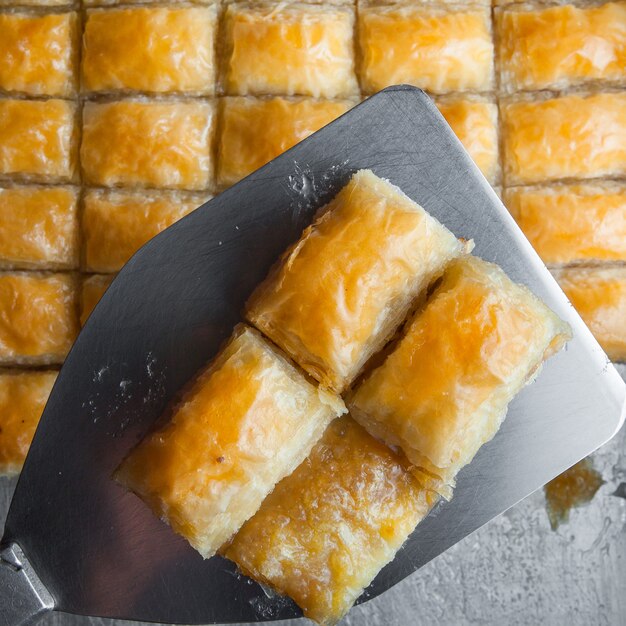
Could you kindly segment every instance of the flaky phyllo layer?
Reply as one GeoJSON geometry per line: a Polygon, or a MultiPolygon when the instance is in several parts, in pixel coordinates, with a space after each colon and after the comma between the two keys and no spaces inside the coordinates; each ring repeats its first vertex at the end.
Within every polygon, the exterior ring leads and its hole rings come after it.
{"type": "Polygon", "coordinates": [[[440,285],[423,308],[411,320],[398,344],[381,366],[374,370],[354,392],[349,402],[352,414],[375,436],[402,449],[426,482],[445,496],[450,497],[457,472],[472,460],[479,448],[494,436],[506,414],[508,404],[522,387],[534,379],[545,359],[562,347],[569,336],[569,327],[527,289],[512,282],[498,266],[470,256],[450,263],[440,285]]]}

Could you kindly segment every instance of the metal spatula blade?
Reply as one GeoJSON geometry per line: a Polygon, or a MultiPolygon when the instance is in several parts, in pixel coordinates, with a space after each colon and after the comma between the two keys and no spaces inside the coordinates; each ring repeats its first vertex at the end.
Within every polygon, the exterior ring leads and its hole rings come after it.
{"type": "Polygon", "coordinates": [[[574,335],[566,350],[550,360],[537,380],[513,402],[501,431],[460,475],[452,502],[440,505],[418,528],[394,561],[382,571],[363,597],[375,597],[605,443],[622,425],[625,385],[497,197],[477,169],[428,97],[417,89],[392,87],[369,99],[159,235],[138,252],[120,273],[93,313],[67,359],[47,405],[13,499],[3,539],[5,564],[0,567],[0,606],[0,624],[15,624],[49,608],[86,615],[190,624],[281,619],[301,614],[290,601],[273,602],[257,584],[238,575],[233,565],[217,556],[205,562],[187,543],[156,518],[140,500],[110,480],[114,469],[157,419],[172,397],[214,354],[240,318],[243,303],[284,249],[299,236],[318,208],[330,199],[357,169],[368,168],[390,180],[461,237],[475,239],[475,254],[500,264],[513,279],[526,284],[573,327],[574,335]]]}

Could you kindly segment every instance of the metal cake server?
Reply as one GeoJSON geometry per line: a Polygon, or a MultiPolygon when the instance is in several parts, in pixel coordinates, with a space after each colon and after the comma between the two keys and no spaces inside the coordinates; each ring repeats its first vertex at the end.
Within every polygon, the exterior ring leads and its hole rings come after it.
{"type": "Polygon", "coordinates": [[[15,492],[5,530],[0,568],[0,625],[30,624],[49,609],[96,616],[191,624],[284,619],[301,614],[291,601],[268,597],[260,586],[238,575],[234,566],[218,556],[206,561],[148,510],[144,503],[111,480],[112,471],[152,425],[176,392],[212,357],[240,317],[244,301],[284,249],[298,237],[317,209],[332,197],[358,168],[368,168],[396,184],[459,236],[476,240],[475,254],[500,264],[513,279],[526,284],[572,326],[575,336],[566,349],[548,362],[538,379],[515,398],[501,431],[460,474],[453,501],[438,506],[419,526],[397,558],[380,573],[361,600],[378,595],[599,447],[614,435],[624,420],[625,385],[512,219],[427,96],[415,88],[400,85],[377,94],[148,242],[126,265],[98,305],[68,356],[49,400],[15,492]]]}

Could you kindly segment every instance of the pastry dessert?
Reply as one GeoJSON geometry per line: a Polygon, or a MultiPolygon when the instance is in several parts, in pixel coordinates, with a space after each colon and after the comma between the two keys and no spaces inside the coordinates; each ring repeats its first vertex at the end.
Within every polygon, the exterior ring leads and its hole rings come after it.
{"type": "Polygon", "coordinates": [[[391,85],[405,83],[417,86],[436,94],[464,91],[488,91],[494,88],[494,67],[490,12],[487,7],[471,6],[455,8],[409,3],[387,6],[363,6],[359,11],[359,44],[361,57],[360,78],[363,90],[367,93],[373,93],[391,85]]]}
{"type": "Polygon", "coordinates": [[[10,476],[17,475],[21,469],[40,418],[55,380],[57,373],[52,371],[17,371],[5,370],[0,372],[0,476],[10,476]]]}
{"type": "Polygon", "coordinates": [[[462,98],[457,97],[437,99],[436,105],[473,160],[490,183],[495,183],[499,177],[498,152],[498,116],[497,105],[493,101],[474,96],[466,96],[462,98]]]}
{"type": "Polygon", "coordinates": [[[520,90],[566,89],[585,84],[626,84],[626,1],[601,4],[553,6],[530,5],[512,6],[496,13],[496,23],[498,46],[498,56],[501,88],[508,93],[520,90]]]}
{"type": "Polygon", "coordinates": [[[396,187],[367,170],[360,170],[324,209],[314,224],[306,229],[298,242],[289,249],[252,296],[247,306],[247,319],[284,350],[304,369],[324,385],[340,393],[353,380],[367,360],[384,345],[402,321],[417,296],[442,273],[448,262],[465,251],[465,246],[448,230],[396,187]]]}
{"type": "Polygon", "coordinates": [[[288,2],[249,2],[229,4],[225,11],[224,73],[223,82],[226,93],[230,95],[303,95],[317,97],[334,98],[358,95],[358,87],[355,74],[353,44],[354,8],[350,6],[288,2]]]}
{"type": "Polygon", "coordinates": [[[21,11],[0,13],[0,91],[23,93],[30,96],[45,96],[70,97],[76,92],[78,25],[77,14],[73,12],[45,14],[21,11]]]}
{"type": "Polygon", "coordinates": [[[0,365],[38,365],[62,363],[78,332],[74,279],[68,274],[53,274],[14,272],[1,272],[0,277],[0,365]]]}
{"type": "Polygon", "coordinates": [[[335,624],[346,613],[383,566],[391,560],[418,523],[426,516],[436,500],[436,494],[425,489],[409,470],[406,460],[372,437],[347,415],[331,423],[321,440],[295,472],[281,481],[256,513],[221,552],[236,563],[244,573],[294,599],[303,610],[305,615],[321,624],[335,624]]]}
{"type": "Polygon", "coordinates": [[[22,186],[0,187],[0,269],[76,269],[78,265],[78,225],[77,208],[78,192],[76,188],[61,186],[56,187],[34,186],[22,186]]]}
{"type": "Polygon", "coordinates": [[[80,306],[80,321],[82,327],[86,322],[96,305],[110,285],[115,276],[111,275],[93,275],[85,278],[82,283],[80,306]]]}
{"type": "Polygon", "coordinates": [[[20,99],[0,99],[0,179],[5,178],[24,179],[36,182],[70,182],[76,178],[76,156],[78,135],[76,125],[76,105],[70,102],[56,99],[32,101],[20,99]]]}
{"type": "Polygon", "coordinates": [[[424,482],[449,498],[459,470],[470,462],[482,445],[493,438],[505,417],[509,403],[522,387],[535,378],[543,362],[562,347],[569,336],[569,327],[527,289],[512,282],[498,266],[468,255],[451,263],[435,292],[409,323],[397,345],[382,364],[368,375],[349,400],[350,413],[374,436],[402,449],[424,482]]]}
{"type": "Polygon", "coordinates": [[[83,112],[83,134],[80,154],[85,183],[102,186],[131,186],[199,190],[208,189],[212,184],[212,169],[211,140],[213,129],[213,107],[208,102],[196,100],[183,101],[151,102],[140,100],[123,100],[107,103],[86,102],[83,112]]]}
{"type": "Polygon", "coordinates": [[[85,91],[98,92],[134,91],[160,93],[213,94],[215,77],[214,43],[217,25],[217,7],[149,7],[143,6],[88,11],[83,35],[82,78],[85,91]]]}
{"type": "Polygon", "coordinates": [[[288,98],[276,97],[268,98],[228,97],[220,101],[221,127],[218,150],[218,167],[217,180],[219,188],[229,186],[254,171],[335,119],[352,107],[356,103],[349,101],[335,101],[304,98],[288,98]]]}
{"type": "Polygon", "coordinates": [[[346,410],[340,398],[316,388],[274,348],[254,330],[242,325],[209,366],[197,376],[173,412],[169,422],[141,442],[131,453],[116,472],[116,479],[140,496],[153,510],[207,559],[236,533],[244,522],[255,513],[276,483],[291,472],[304,460],[331,420],[346,410]]]}
{"type": "Polygon", "coordinates": [[[626,261],[626,185],[622,183],[598,182],[591,184],[578,184],[512,188],[506,191],[505,203],[530,242],[545,262],[552,265],[609,261],[626,261]]]}
{"type": "Polygon", "coordinates": [[[626,361],[626,266],[605,266],[607,267],[568,268],[553,272],[561,287],[609,357],[615,361],[626,361]]]}
{"type": "Polygon", "coordinates": [[[197,194],[160,191],[109,191],[92,189],[87,191],[84,197],[84,208],[82,218],[82,231],[84,246],[84,268],[90,272],[117,272],[141,246],[160,232],[201,205],[205,199],[197,194]]]}
{"type": "Polygon", "coordinates": [[[507,185],[527,184],[561,179],[578,178],[584,179],[606,176],[618,176],[626,174],[626,92],[609,92],[586,96],[577,94],[558,97],[534,96],[501,104],[505,175],[507,185]]]}

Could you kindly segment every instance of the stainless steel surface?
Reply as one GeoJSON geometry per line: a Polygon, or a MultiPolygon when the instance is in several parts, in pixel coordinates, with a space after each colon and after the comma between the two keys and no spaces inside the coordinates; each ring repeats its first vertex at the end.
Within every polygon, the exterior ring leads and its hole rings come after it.
{"type": "Polygon", "coordinates": [[[0,552],[0,608],[0,626],[30,626],[34,624],[46,613],[54,607],[53,599],[42,584],[19,546],[12,543],[0,552]]]}
{"type": "Polygon", "coordinates": [[[174,394],[214,352],[238,319],[242,303],[281,251],[298,236],[317,208],[331,197],[357,168],[368,167],[395,183],[459,235],[476,239],[476,254],[501,264],[512,278],[526,284],[572,325],[575,335],[567,350],[551,359],[536,382],[522,392],[512,404],[501,432],[460,475],[453,502],[438,507],[419,527],[394,562],[381,573],[365,595],[375,597],[508,508],[609,439],[623,422],[624,384],[513,221],[426,96],[413,88],[394,88],[372,98],[158,236],[130,261],[102,300],[73,349],[59,377],[34,442],[7,521],[5,540],[18,540],[61,609],[77,613],[181,623],[209,623],[274,619],[298,614],[290,603],[269,606],[260,588],[237,576],[232,565],[218,558],[205,561],[152,515],[135,496],[126,493],[108,478],[128,450],[144,434],[174,394]]]}

